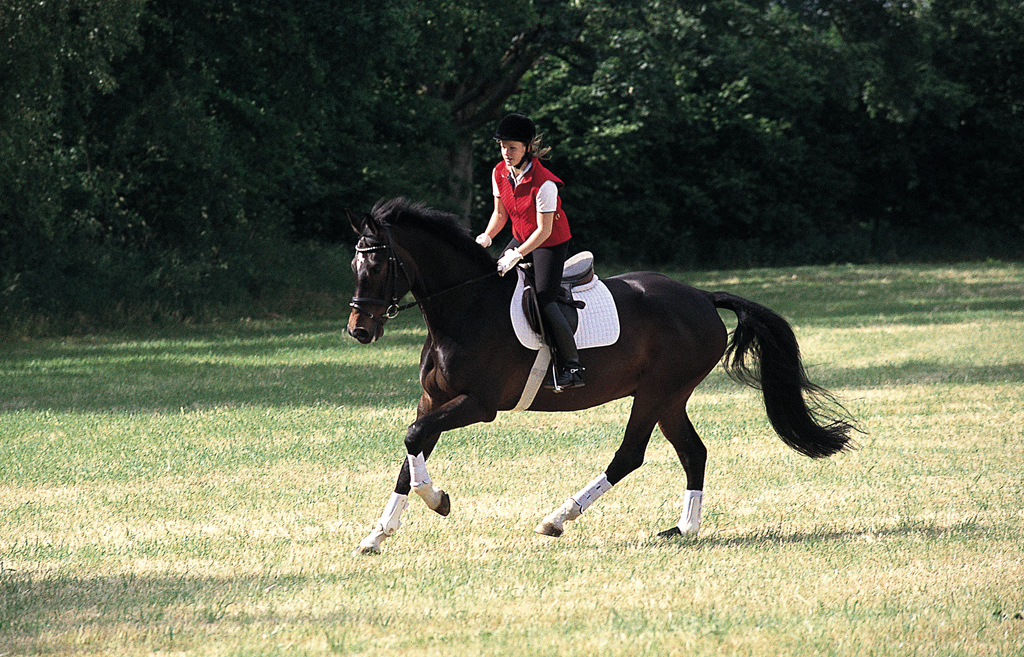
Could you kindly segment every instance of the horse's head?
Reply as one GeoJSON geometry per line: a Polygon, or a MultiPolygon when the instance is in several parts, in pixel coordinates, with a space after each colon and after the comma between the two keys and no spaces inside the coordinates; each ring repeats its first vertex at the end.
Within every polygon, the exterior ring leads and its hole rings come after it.
{"type": "Polygon", "coordinates": [[[411,284],[409,277],[396,253],[389,229],[370,214],[359,217],[348,213],[353,229],[359,236],[351,266],[355,279],[354,295],[350,304],[352,309],[347,326],[349,334],[363,344],[375,343],[383,334],[385,321],[396,316],[401,309],[397,303],[410,290],[411,284]]]}
{"type": "Polygon", "coordinates": [[[402,310],[420,305],[425,317],[445,315],[446,311],[468,303],[465,295],[478,295],[488,279],[497,278],[495,261],[484,248],[477,244],[469,231],[460,225],[454,215],[430,209],[401,198],[376,203],[370,214],[360,216],[348,215],[352,226],[359,238],[352,264],[355,280],[355,294],[350,305],[353,309],[348,322],[348,333],[364,344],[376,341],[383,333],[384,323],[402,310]],[[398,301],[410,290],[417,297],[415,302],[399,306],[398,301]]]}

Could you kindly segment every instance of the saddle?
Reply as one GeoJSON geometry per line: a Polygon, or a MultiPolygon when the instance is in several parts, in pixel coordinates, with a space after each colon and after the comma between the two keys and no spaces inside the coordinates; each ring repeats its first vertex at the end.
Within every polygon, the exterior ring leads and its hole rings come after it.
{"type": "MultiPolygon", "coordinates": [[[[593,254],[587,250],[569,258],[564,264],[561,284],[555,301],[569,323],[571,330],[575,333],[579,325],[579,311],[586,307],[585,301],[573,299],[572,289],[583,286],[593,281],[595,277],[593,254]]],[[[531,329],[536,333],[543,336],[543,324],[537,299],[533,267],[532,263],[524,263],[519,265],[526,277],[523,298],[523,312],[531,329]]]]}

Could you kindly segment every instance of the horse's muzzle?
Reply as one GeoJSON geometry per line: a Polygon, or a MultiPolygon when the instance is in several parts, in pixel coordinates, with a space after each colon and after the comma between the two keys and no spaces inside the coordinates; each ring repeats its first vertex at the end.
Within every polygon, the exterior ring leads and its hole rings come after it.
{"type": "Polygon", "coordinates": [[[374,315],[362,312],[360,309],[353,308],[347,324],[347,330],[350,336],[363,344],[369,344],[374,342],[382,336],[383,328],[378,321],[374,321],[374,315]]]}
{"type": "Polygon", "coordinates": [[[349,335],[358,341],[363,344],[369,344],[374,341],[374,337],[370,331],[363,327],[353,327],[349,326],[348,331],[349,335]]]}

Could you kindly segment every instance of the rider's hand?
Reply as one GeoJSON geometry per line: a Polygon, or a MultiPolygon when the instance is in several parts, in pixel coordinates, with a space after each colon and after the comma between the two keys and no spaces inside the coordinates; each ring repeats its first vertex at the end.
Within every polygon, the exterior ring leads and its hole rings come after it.
{"type": "Polygon", "coordinates": [[[506,251],[505,252],[498,261],[497,268],[499,275],[503,276],[514,268],[517,263],[522,260],[523,256],[517,249],[513,248],[506,251]]]}
{"type": "Polygon", "coordinates": [[[488,235],[486,233],[482,233],[476,237],[476,243],[485,248],[491,247],[492,242],[492,238],[488,235]]]}

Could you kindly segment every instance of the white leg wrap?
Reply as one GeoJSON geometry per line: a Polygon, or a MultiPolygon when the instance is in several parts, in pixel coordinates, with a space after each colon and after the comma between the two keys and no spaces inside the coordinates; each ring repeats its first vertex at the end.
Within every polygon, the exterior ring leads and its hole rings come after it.
{"type": "Polygon", "coordinates": [[[378,522],[378,527],[385,536],[391,536],[401,527],[400,517],[402,513],[408,506],[408,496],[393,492],[378,522]]]}
{"type": "Polygon", "coordinates": [[[590,505],[606,492],[611,490],[612,486],[608,481],[606,474],[602,474],[590,482],[586,487],[581,490],[572,498],[579,506],[579,513],[585,512],[590,505]]]}
{"type": "Polygon", "coordinates": [[[578,518],[601,495],[611,489],[612,485],[608,481],[606,475],[602,473],[556,510],[546,517],[537,528],[538,532],[553,535],[560,535],[564,528],[564,523],[578,518]],[[550,534],[552,528],[556,533],[550,534]]]}
{"type": "Polygon", "coordinates": [[[408,459],[410,470],[411,480],[411,484],[414,488],[426,484],[430,484],[431,480],[426,469],[425,460],[423,453],[416,455],[409,454],[408,459]]]}
{"type": "Polygon", "coordinates": [[[360,542],[359,546],[363,552],[379,553],[381,543],[384,539],[393,535],[401,526],[400,517],[402,513],[408,506],[408,497],[393,492],[380,518],[371,533],[360,542]]]}
{"type": "Polygon", "coordinates": [[[443,493],[434,487],[426,469],[424,455],[421,453],[414,456],[410,454],[408,460],[410,469],[412,489],[421,497],[430,509],[435,510],[441,504],[443,493]]]}
{"type": "Polygon", "coordinates": [[[695,490],[686,490],[684,498],[684,507],[678,525],[679,530],[685,535],[691,535],[696,536],[700,529],[703,492],[695,490]]]}

